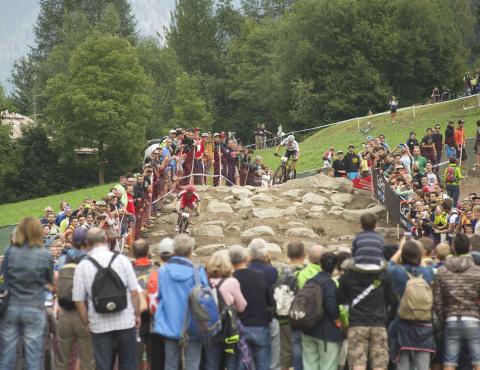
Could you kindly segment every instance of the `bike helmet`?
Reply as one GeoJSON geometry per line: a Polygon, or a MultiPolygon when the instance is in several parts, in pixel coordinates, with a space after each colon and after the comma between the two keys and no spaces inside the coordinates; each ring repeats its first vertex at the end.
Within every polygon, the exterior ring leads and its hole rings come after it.
{"type": "Polygon", "coordinates": [[[191,184],[187,186],[186,189],[187,192],[192,193],[196,192],[196,189],[194,185],[191,184]]]}
{"type": "Polygon", "coordinates": [[[290,135],[286,138],[288,139],[286,140],[290,142],[295,140],[295,139],[294,135],[290,135]]]}

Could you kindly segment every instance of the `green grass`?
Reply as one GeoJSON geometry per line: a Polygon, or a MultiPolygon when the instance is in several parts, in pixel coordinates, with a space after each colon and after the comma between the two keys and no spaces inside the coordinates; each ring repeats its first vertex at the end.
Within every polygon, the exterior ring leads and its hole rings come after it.
{"type": "MultiPolygon", "coordinates": [[[[392,125],[390,121],[390,112],[378,116],[360,119],[360,127],[365,128],[368,120],[374,128],[369,134],[365,135],[360,134],[358,128],[358,122],[356,118],[341,124],[320,129],[300,143],[301,157],[296,171],[305,171],[323,167],[322,155],[328,148],[332,144],[336,150],[342,150],[346,151],[349,144],[355,144],[357,153],[361,149],[361,145],[367,135],[377,136],[381,133],[385,135],[387,143],[392,147],[404,142],[408,139],[410,131],[415,131],[420,142],[427,127],[432,127],[437,123],[441,124],[441,131],[443,135],[449,118],[455,121],[461,118],[465,119],[466,137],[475,136],[476,122],[480,117],[480,110],[478,96],[473,96],[466,99],[440,104],[434,104],[415,108],[415,119],[411,108],[397,113],[398,124],[392,125]],[[475,107],[471,109],[464,109],[464,107],[475,107]]],[[[279,163],[279,159],[273,156],[274,149],[259,150],[255,153],[262,156],[265,164],[271,168],[276,168],[279,163]]],[[[303,137],[307,137],[308,132],[303,137]]]]}
{"type": "Polygon", "coordinates": [[[19,222],[23,217],[30,216],[39,217],[43,215],[44,208],[49,205],[53,207],[55,211],[58,211],[60,202],[66,201],[73,207],[77,207],[86,198],[91,198],[98,199],[107,194],[113,185],[110,184],[82,189],[60,194],[29,200],[19,202],[0,205],[0,226],[15,224],[19,222]]]}

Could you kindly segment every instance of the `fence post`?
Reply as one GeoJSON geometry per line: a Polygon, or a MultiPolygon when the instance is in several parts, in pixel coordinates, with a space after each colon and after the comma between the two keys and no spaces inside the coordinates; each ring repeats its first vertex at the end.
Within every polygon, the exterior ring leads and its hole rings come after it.
{"type": "Polygon", "coordinates": [[[412,106],[413,112],[413,118],[415,119],[416,118],[415,109],[415,105],[412,106]]]}
{"type": "Polygon", "coordinates": [[[358,116],[357,118],[357,125],[359,131],[360,129],[360,120],[358,116]]]}
{"type": "Polygon", "coordinates": [[[480,93],[478,93],[477,96],[478,106],[480,106],[480,93]]]}

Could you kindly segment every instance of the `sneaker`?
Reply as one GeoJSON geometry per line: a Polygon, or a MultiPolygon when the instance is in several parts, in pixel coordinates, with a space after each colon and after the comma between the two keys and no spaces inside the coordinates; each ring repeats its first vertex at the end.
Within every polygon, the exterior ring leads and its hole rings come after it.
{"type": "Polygon", "coordinates": [[[190,232],[190,228],[188,228],[184,231],[189,234],[190,232]]]}
{"type": "Polygon", "coordinates": [[[180,227],[178,224],[175,229],[176,232],[179,232],[180,231],[180,227]]]}

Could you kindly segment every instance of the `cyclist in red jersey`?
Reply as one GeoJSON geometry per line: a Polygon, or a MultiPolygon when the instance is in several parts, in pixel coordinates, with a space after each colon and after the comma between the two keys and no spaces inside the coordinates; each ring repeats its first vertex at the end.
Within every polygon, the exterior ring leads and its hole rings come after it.
{"type": "Polygon", "coordinates": [[[177,232],[180,229],[181,213],[186,210],[193,210],[199,212],[199,208],[200,199],[197,193],[196,194],[196,189],[194,185],[188,185],[185,190],[178,194],[174,204],[174,209],[176,209],[177,202],[180,200],[180,205],[177,223],[176,230],[177,232]]]}

